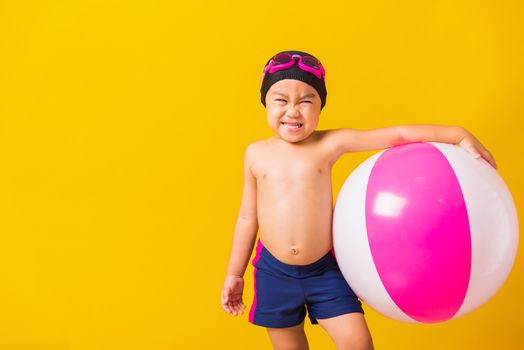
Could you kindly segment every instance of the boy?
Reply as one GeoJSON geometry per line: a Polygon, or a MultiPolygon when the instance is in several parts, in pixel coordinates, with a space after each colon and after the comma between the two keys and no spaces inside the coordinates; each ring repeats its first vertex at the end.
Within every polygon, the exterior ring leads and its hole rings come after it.
{"type": "Polygon", "coordinates": [[[326,330],[338,349],[374,349],[360,302],[343,278],[332,254],[332,192],[330,171],[337,159],[344,153],[380,149],[417,141],[457,143],[478,158],[483,156],[493,167],[497,167],[491,155],[473,135],[461,127],[428,125],[409,125],[368,130],[358,130],[346,128],[329,130],[316,130],[320,113],[326,102],[325,70],[316,58],[302,51],[284,51],[271,58],[265,66],[260,98],[267,111],[267,120],[275,135],[268,139],[251,143],[246,150],[244,160],[244,186],[240,210],[234,233],[231,254],[222,291],[221,304],[225,311],[236,316],[243,313],[245,306],[242,300],[243,276],[256,239],[256,233],[261,231],[253,261],[255,278],[255,295],[249,317],[249,322],[266,327],[274,349],[309,349],[303,326],[306,308],[312,323],[318,323],[326,330]]]}

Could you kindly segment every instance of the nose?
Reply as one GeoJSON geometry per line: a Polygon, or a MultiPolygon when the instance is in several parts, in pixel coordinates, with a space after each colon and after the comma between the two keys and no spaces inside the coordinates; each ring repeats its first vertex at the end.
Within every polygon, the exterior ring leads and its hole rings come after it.
{"type": "Polygon", "coordinates": [[[299,113],[297,108],[291,104],[290,105],[286,112],[286,115],[291,118],[295,118],[299,117],[299,113]]]}

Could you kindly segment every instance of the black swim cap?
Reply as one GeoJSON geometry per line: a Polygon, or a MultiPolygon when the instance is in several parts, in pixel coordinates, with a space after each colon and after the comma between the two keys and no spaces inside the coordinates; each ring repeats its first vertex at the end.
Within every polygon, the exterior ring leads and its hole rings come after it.
{"type": "MultiPolygon", "coordinates": [[[[291,68],[277,71],[273,73],[267,73],[262,81],[262,85],[260,90],[261,94],[261,101],[265,108],[265,101],[266,95],[271,86],[278,81],[285,79],[293,79],[302,81],[313,87],[318,93],[321,99],[321,111],[326,103],[327,92],[324,78],[319,79],[312,73],[305,71],[298,67],[298,64],[294,64],[291,68]]],[[[303,56],[314,56],[305,52],[292,50],[280,52],[270,58],[263,67],[265,67],[271,60],[275,56],[282,53],[297,54],[303,56]]]]}

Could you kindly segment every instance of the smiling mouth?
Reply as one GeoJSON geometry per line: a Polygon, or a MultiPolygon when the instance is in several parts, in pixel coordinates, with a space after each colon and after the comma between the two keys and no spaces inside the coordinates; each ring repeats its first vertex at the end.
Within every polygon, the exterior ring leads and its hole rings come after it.
{"type": "Polygon", "coordinates": [[[290,123],[282,122],[280,123],[286,127],[286,128],[291,129],[298,129],[302,127],[304,125],[301,123],[290,123]]]}

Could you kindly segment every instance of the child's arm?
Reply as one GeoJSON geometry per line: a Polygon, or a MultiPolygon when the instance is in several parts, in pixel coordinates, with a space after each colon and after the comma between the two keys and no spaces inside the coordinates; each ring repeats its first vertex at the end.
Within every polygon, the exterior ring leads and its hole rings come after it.
{"type": "Polygon", "coordinates": [[[246,150],[244,160],[244,186],[240,209],[234,232],[232,247],[225,280],[223,285],[221,299],[221,304],[224,310],[229,313],[234,315],[243,314],[243,310],[245,306],[242,300],[242,296],[244,283],[243,278],[254,244],[258,230],[258,226],[256,202],[256,179],[251,170],[251,166],[253,162],[253,156],[254,148],[251,144],[246,150]]]}
{"type": "Polygon", "coordinates": [[[465,149],[477,158],[483,157],[487,161],[495,168],[497,168],[494,158],[486,148],[468,131],[465,128],[457,126],[429,125],[419,124],[421,125],[404,125],[374,129],[366,130],[361,130],[346,128],[331,130],[332,138],[340,153],[364,151],[387,148],[407,143],[420,142],[439,142],[457,144],[465,149]]]}

